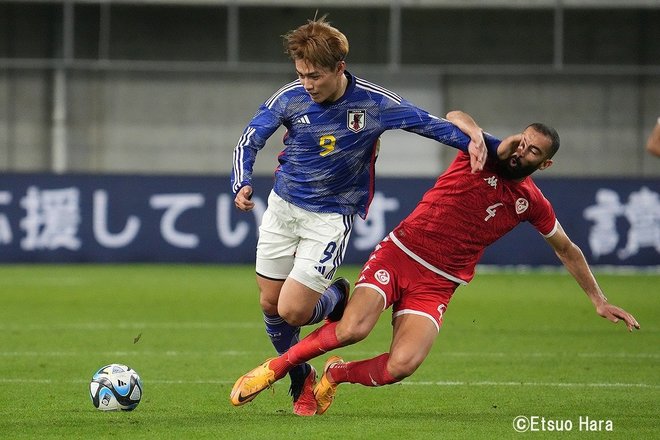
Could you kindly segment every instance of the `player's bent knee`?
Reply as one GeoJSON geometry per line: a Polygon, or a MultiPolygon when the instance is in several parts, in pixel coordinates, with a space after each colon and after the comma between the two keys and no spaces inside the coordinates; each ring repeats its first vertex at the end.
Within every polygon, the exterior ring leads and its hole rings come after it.
{"type": "Polygon", "coordinates": [[[279,316],[286,321],[289,325],[296,326],[301,326],[305,325],[309,322],[311,315],[311,311],[295,309],[291,308],[285,308],[279,307],[278,312],[279,316]]]}
{"type": "Polygon", "coordinates": [[[352,344],[360,341],[366,338],[371,331],[371,327],[367,326],[360,322],[340,321],[339,322],[336,329],[336,335],[339,342],[348,344],[352,344]]]}
{"type": "Polygon", "coordinates": [[[260,295],[260,306],[263,312],[267,315],[277,315],[278,313],[278,307],[277,302],[272,301],[268,298],[264,297],[264,295],[260,295]]]}
{"type": "Polygon", "coordinates": [[[391,355],[387,363],[387,369],[390,374],[397,379],[401,380],[412,375],[422,363],[423,359],[419,360],[415,358],[404,358],[397,356],[393,356],[391,355]]]}

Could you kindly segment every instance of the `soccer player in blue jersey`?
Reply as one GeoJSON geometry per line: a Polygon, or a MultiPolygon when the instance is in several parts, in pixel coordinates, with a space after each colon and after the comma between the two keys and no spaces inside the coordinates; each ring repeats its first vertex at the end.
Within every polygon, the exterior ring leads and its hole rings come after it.
{"type": "MultiPolygon", "coordinates": [[[[258,152],[274,132],[282,125],[288,129],[284,138],[285,149],[279,155],[274,184],[260,228],[256,256],[256,277],[266,329],[277,352],[281,355],[299,340],[300,326],[317,323],[326,318],[331,322],[341,318],[351,288],[345,279],[332,280],[343,258],[356,213],[365,219],[373,195],[375,162],[378,154],[380,135],[387,130],[400,129],[419,134],[470,153],[470,167],[474,173],[482,169],[487,155],[486,144],[496,141],[486,135],[471,138],[449,121],[434,116],[385,88],[355,76],[347,71],[345,59],[349,51],[348,38],[325,20],[325,16],[308,22],[283,36],[286,52],[293,61],[299,79],[280,88],[259,109],[244,131],[234,150],[232,184],[236,207],[244,212],[253,209],[252,192],[252,169],[258,152]]],[[[308,364],[303,364],[290,371],[295,415],[314,415],[317,407],[313,393],[317,372],[308,364]]]]}

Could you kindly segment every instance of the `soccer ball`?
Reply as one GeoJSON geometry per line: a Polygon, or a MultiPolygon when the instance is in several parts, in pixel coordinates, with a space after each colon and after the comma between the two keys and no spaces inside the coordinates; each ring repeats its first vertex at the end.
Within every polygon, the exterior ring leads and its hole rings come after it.
{"type": "Polygon", "coordinates": [[[110,364],[99,369],[93,376],[89,386],[90,397],[95,408],[104,411],[113,411],[117,410],[130,411],[136,408],[140,401],[142,396],[143,390],[142,382],[137,372],[128,366],[121,364],[110,364]]]}

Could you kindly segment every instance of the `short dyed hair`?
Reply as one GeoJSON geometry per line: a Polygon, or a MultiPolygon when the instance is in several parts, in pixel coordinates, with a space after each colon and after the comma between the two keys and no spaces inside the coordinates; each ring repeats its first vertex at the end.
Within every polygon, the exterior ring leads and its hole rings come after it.
{"type": "Polygon", "coordinates": [[[349,51],[349,44],[345,35],[326,21],[327,14],[318,19],[310,20],[305,24],[295,29],[290,31],[283,36],[285,52],[292,60],[303,60],[314,66],[332,70],[336,67],[337,63],[345,59],[349,51]]]}

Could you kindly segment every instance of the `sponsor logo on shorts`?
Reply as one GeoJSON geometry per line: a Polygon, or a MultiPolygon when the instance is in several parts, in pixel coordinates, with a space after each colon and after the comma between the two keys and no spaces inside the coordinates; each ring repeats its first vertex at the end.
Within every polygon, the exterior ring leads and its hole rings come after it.
{"type": "Polygon", "coordinates": [[[382,269],[380,270],[379,270],[374,274],[374,278],[380,283],[384,285],[388,284],[390,281],[390,275],[387,270],[382,269]]]}

